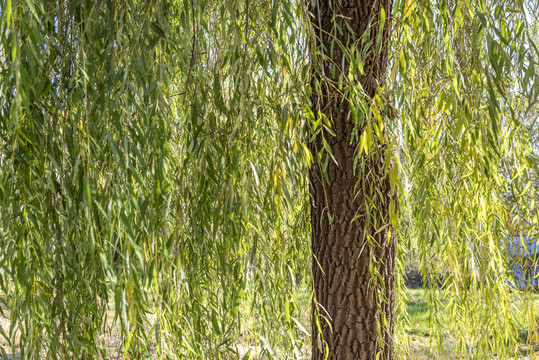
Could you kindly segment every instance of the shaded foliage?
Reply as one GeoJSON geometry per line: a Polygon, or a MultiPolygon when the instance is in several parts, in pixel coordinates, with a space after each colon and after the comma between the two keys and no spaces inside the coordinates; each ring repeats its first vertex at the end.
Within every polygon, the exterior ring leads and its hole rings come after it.
{"type": "MultiPolygon", "coordinates": [[[[1,301],[10,309],[11,329],[4,336],[15,347],[18,340],[22,358],[105,358],[109,355],[102,336],[108,329],[106,314],[111,309],[121,330],[121,352],[133,358],[236,358],[246,354],[242,345],[256,345],[268,357],[300,358],[309,352],[310,341],[298,319],[299,310],[293,290],[299,277],[310,283],[308,170],[311,123],[319,120],[310,110],[310,30],[304,3],[292,1],[35,1],[0,0],[0,268],[1,301]]],[[[469,345],[477,349],[477,357],[513,355],[518,335],[516,324],[524,320],[532,334],[536,326],[533,303],[522,300],[517,318],[509,294],[507,257],[499,243],[515,228],[505,196],[513,184],[516,198],[532,197],[530,179],[538,171],[521,116],[538,113],[537,47],[530,36],[533,28],[522,1],[400,1],[395,2],[388,84],[373,102],[366,102],[359,90],[348,99],[370,119],[360,154],[366,156],[374,142],[378,117],[389,117],[387,141],[398,155],[396,168],[389,175],[398,191],[400,211],[391,214],[398,247],[396,344],[399,355],[407,351],[405,299],[401,275],[406,255],[418,256],[424,274],[445,274],[444,304],[438,292],[429,292],[433,352],[448,326],[454,333],[464,354],[469,345]],[[453,321],[449,325],[437,318],[437,307],[449,307],[453,321]],[[511,170],[502,174],[500,166],[511,163],[511,170]]],[[[537,206],[525,210],[531,232],[537,227],[537,206]]]]}

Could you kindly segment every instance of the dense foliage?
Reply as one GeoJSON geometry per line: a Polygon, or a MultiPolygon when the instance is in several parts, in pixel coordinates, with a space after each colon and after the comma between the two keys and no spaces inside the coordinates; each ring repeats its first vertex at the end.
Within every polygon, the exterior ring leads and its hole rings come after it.
{"type": "MultiPolygon", "coordinates": [[[[0,299],[12,321],[10,331],[2,335],[27,358],[106,358],[110,353],[103,340],[112,327],[121,328],[119,352],[134,358],[188,358],[219,359],[249,356],[250,346],[257,346],[267,357],[300,358],[308,356],[310,344],[295,294],[298,284],[310,288],[308,166],[313,159],[307,148],[313,125],[324,120],[310,110],[311,36],[305,3],[291,0],[214,1],[206,0],[166,1],[44,1],[0,0],[0,299]]],[[[537,146],[530,143],[530,125],[535,123],[539,85],[538,50],[530,35],[537,26],[533,5],[520,1],[453,0],[431,1],[398,0],[394,5],[391,66],[387,87],[373,99],[365,100],[359,91],[349,95],[371,126],[362,138],[360,155],[368,157],[382,115],[390,118],[386,140],[397,164],[390,176],[399,190],[399,203],[392,215],[400,265],[397,272],[398,319],[396,341],[400,355],[407,351],[405,294],[402,290],[404,263],[415,256],[430,285],[432,349],[435,353],[449,330],[459,342],[458,352],[471,351],[479,357],[514,355],[521,323],[534,332],[537,326],[533,304],[512,291],[510,267],[502,245],[508,234],[537,232],[538,208],[532,182],[537,178],[537,146]],[[439,307],[447,307],[453,320],[448,323],[437,317],[439,307]]],[[[363,55],[355,54],[359,72],[363,55]]]]}

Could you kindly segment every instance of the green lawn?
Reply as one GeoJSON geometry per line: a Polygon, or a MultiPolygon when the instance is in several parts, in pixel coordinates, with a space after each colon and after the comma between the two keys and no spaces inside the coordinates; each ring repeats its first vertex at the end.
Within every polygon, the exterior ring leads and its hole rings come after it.
{"type": "MultiPolygon", "coordinates": [[[[457,355],[457,344],[451,329],[451,322],[449,314],[441,313],[440,318],[444,321],[443,326],[448,330],[442,330],[442,342],[443,350],[436,352],[435,350],[436,355],[431,352],[430,344],[431,338],[431,331],[429,323],[430,306],[427,296],[427,290],[423,289],[407,289],[406,292],[409,301],[406,308],[410,321],[409,325],[405,331],[410,340],[410,352],[414,355],[409,358],[418,359],[465,359],[471,357],[468,355],[457,355]]],[[[518,332],[518,350],[519,355],[515,358],[530,359],[534,359],[539,356],[538,337],[534,334],[530,334],[523,321],[517,328],[518,332]]],[[[536,317],[539,317],[539,294],[528,295],[527,301],[531,302],[535,309],[536,317]]],[[[515,300],[516,305],[513,314],[518,320],[518,313],[519,301],[515,300]]],[[[437,347],[435,339],[432,339],[435,347],[437,347]]]]}

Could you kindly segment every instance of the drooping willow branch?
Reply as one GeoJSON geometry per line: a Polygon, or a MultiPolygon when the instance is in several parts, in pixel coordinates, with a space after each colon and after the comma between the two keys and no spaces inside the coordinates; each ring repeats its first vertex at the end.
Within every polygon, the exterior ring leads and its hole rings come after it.
{"type": "Polygon", "coordinates": [[[191,52],[191,56],[189,68],[188,73],[184,95],[183,104],[185,104],[186,98],[187,97],[190,80],[191,73],[194,62],[194,58],[196,39],[196,26],[194,8],[194,0],[191,0],[191,11],[192,13],[193,31],[192,45],[191,52]]]}

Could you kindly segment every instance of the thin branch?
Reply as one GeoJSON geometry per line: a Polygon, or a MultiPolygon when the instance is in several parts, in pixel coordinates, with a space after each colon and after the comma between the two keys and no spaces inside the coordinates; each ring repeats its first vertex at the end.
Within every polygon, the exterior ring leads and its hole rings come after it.
{"type": "Polygon", "coordinates": [[[184,94],[183,104],[185,104],[186,96],[187,98],[189,84],[190,80],[191,72],[193,66],[194,60],[194,56],[196,37],[196,27],[194,11],[194,5],[193,0],[191,0],[191,11],[192,13],[193,31],[192,47],[191,52],[191,58],[189,67],[187,80],[185,89],[184,94]]]}
{"type": "Polygon", "coordinates": [[[244,33],[245,39],[244,49],[243,60],[242,68],[244,71],[245,67],[245,63],[247,50],[247,45],[249,36],[248,31],[249,33],[249,0],[246,0],[246,13],[245,18],[246,16],[245,25],[245,35],[244,33]]]}

